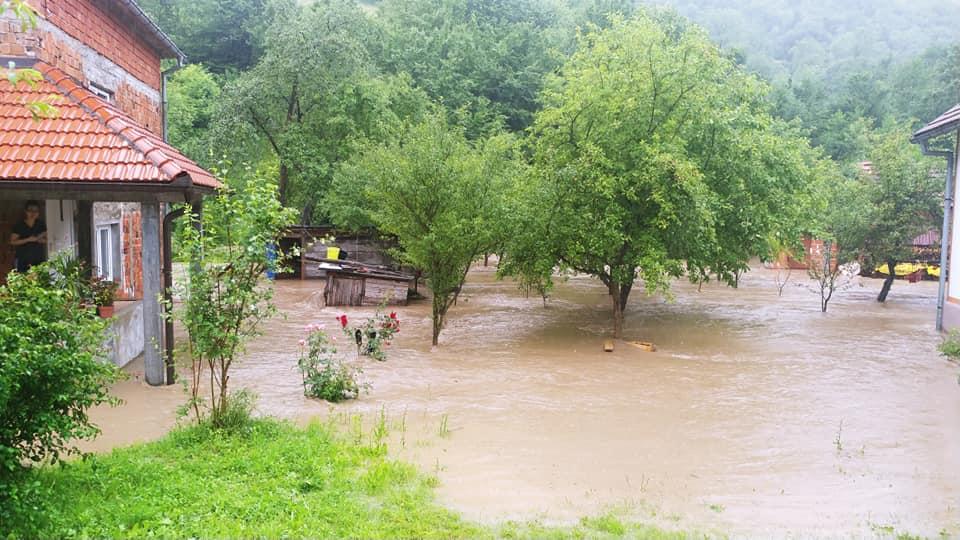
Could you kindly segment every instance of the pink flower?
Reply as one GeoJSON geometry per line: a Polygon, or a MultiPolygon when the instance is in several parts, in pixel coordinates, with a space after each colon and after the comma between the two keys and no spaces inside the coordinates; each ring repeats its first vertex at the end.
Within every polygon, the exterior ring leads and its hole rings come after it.
{"type": "Polygon", "coordinates": [[[307,342],[303,339],[300,339],[299,342],[299,344],[301,347],[305,345],[306,343],[307,342]]]}

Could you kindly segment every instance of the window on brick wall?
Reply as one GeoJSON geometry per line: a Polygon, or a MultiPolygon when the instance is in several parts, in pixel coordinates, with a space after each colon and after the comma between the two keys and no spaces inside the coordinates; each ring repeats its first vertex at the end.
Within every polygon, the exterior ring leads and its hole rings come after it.
{"type": "Polygon", "coordinates": [[[101,85],[99,85],[91,81],[92,82],[88,82],[88,88],[92,93],[105,100],[111,102],[114,100],[114,92],[101,85]]]}
{"type": "Polygon", "coordinates": [[[100,278],[111,281],[119,282],[121,270],[120,225],[117,223],[112,224],[101,225],[96,228],[96,250],[97,272],[100,278]]]}

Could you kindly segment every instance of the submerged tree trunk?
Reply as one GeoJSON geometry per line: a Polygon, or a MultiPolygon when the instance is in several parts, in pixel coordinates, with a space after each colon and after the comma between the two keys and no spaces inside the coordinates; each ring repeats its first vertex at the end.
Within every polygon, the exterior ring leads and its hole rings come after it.
{"type": "Polygon", "coordinates": [[[445,298],[439,300],[435,293],[432,305],[432,345],[436,347],[439,343],[439,336],[443,327],[446,310],[445,306],[449,305],[448,304],[445,298]]]}
{"type": "Polygon", "coordinates": [[[622,339],[623,335],[624,319],[625,308],[632,288],[632,284],[625,285],[621,285],[611,281],[608,287],[613,305],[614,327],[614,339],[622,339]]]}
{"type": "Polygon", "coordinates": [[[887,265],[888,275],[884,282],[881,290],[877,298],[877,301],[882,303],[886,301],[886,299],[895,279],[895,268],[896,262],[892,259],[888,259],[886,263],[887,265]]]}

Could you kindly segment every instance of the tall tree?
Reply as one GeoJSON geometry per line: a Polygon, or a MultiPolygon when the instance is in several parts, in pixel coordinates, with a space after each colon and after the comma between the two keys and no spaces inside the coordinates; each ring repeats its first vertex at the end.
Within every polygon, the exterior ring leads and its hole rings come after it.
{"type": "MultiPolygon", "coordinates": [[[[555,69],[562,60],[556,48],[565,40],[556,28],[559,21],[558,6],[547,0],[386,0],[381,4],[377,18],[382,35],[376,55],[389,72],[410,74],[416,84],[432,98],[445,104],[449,109],[458,113],[459,122],[466,127],[468,136],[475,138],[498,130],[504,122],[510,129],[519,131],[528,126],[538,106],[536,99],[545,74],[555,69]]],[[[565,32],[572,34],[572,27],[565,32]]]]}
{"type": "Polygon", "coordinates": [[[671,279],[688,272],[695,281],[714,277],[733,284],[749,258],[768,248],[766,237],[775,230],[798,230],[797,198],[803,195],[816,170],[817,157],[801,138],[790,135],[789,126],[771,118],[765,98],[766,87],[722,55],[699,28],[687,26],[674,19],[668,25],[641,13],[628,20],[615,21],[611,28],[583,36],[579,48],[544,94],[545,107],[535,120],[535,162],[525,201],[529,210],[507,257],[506,272],[549,271],[555,264],[597,277],[607,286],[612,300],[614,336],[622,338],[625,308],[636,279],[641,278],[648,293],[668,290],[671,279]],[[548,263],[530,262],[531,257],[548,263]]]}
{"type": "Polygon", "coordinates": [[[269,157],[277,162],[277,180],[281,203],[301,209],[304,224],[324,218],[313,215],[317,200],[327,190],[335,165],[349,156],[356,141],[363,138],[381,139],[398,127],[403,116],[414,113],[426,103],[425,97],[412,89],[405,77],[378,78],[366,51],[369,22],[356,3],[349,0],[322,0],[307,7],[299,8],[295,15],[272,27],[268,33],[264,55],[258,64],[227,86],[219,116],[216,138],[242,156],[269,157]]]}
{"type": "Polygon", "coordinates": [[[207,69],[199,64],[192,64],[174,73],[168,83],[167,90],[169,111],[168,116],[168,134],[170,142],[187,156],[196,161],[209,165],[211,160],[211,149],[209,138],[209,132],[213,124],[221,93],[220,85],[207,69]]]}
{"type": "Polygon", "coordinates": [[[437,345],[449,310],[456,301],[472,262],[501,244],[506,205],[505,197],[518,173],[520,162],[515,154],[516,146],[509,136],[496,136],[473,143],[468,142],[461,128],[449,126],[442,112],[408,128],[396,141],[367,146],[345,163],[338,174],[329,201],[336,222],[348,225],[356,224],[358,210],[381,231],[396,237],[400,246],[398,255],[403,262],[423,271],[432,295],[433,345],[437,345]]]}
{"type": "Polygon", "coordinates": [[[294,5],[294,0],[194,0],[187,2],[172,0],[140,0],[139,3],[170,36],[193,62],[204,63],[213,73],[223,73],[248,69],[254,65],[262,52],[264,30],[278,18],[285,19],[294,5]]]}
{"type": "Polygon", "coordinates": [[[888,275],[876,300],[884,302],[893,284],[896,262],[913,259],[912,240],[917,236],[940,225],[942,218],[943,171],[938,169],[938,161],[923,157],[916,145],[910,143],[911,126],[907,124],[895,126],[874,135],[871,157],[872,168],[862,172],[855,181],[856,187],[848,190],[848,195],[839,197],[832,202],[844,214],[854,213],[859,219],[848,219],[850,248],[855,251],[858,258],[870,269],[882,264],[886,264],[888,275]]]}

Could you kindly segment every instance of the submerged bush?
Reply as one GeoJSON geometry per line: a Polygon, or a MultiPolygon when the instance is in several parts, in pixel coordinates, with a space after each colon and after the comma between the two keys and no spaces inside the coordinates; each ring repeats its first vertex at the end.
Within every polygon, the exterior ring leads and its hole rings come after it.
{"type": "Polygon", "coordinates": [[[385,348],[390,346],[391,340],[400,330],[400,321],[396,311],[386,314],[382,311],[386,305],[385,301],[378,308],[374,316],[367,319],[361,326],[348,326],[348,317],[344,314],[336,318],[347,338],[356,342],[358,356],[363,355],[379,361],[387,361],[387,356],[385,348]]]}
{"type": "Polygon", "coordinates": [[[960,360],[960,331],[955,329],[950,331],[938,347],[938,350],[945,356],[953,360],[960,360]]]}
{"type": "Polygon", "coordinates": [[[16,508],[28,504],[33,489],[21,482],[25,464],[49,460],[55,463],[64,456],[80,452],[73,443],[79,439],[91,439],[100,432],[88,417],[88,408],[112,401],[108,394],[109,385],[118,378],[118,369],[106,359],[105,336],[107,325],[87,303],[85,290],[76,284],[84,277],[82,267],[59,260],[35,267],[26,274],[10,273],[7,284],[0,287],[0,522],[5,521],[16,508]]]}
{"type": "Polygon", "coordinates": [[[331,339],[319,325],[308,326],[309,337],[301,342],[302,351],[297,365],[301,371],[305,395],[334,402],[357,398],[360,388],[357,378],[361,372],[360,368],[348,365],[337,357],[337,350],[331,339]]]}

